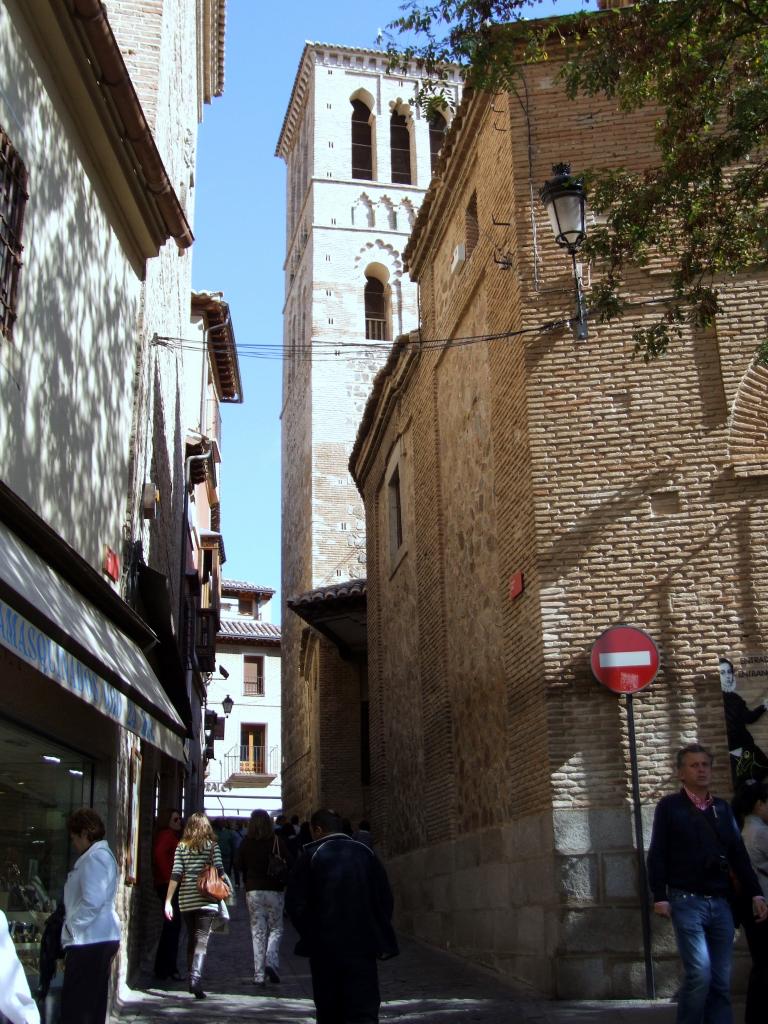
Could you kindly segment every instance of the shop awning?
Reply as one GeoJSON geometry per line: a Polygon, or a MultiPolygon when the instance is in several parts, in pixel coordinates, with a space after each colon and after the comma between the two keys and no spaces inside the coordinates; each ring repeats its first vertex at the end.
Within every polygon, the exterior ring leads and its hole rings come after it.
{"type": "Polygon", "coordinates": [[[184,745],[185,727],[139,646],[61,576],[4,524],[0,522],[0,549],[3,555],[0,565],[0,644],[68,691],[103,714],[178,760],[185,760],[184,745]]]}

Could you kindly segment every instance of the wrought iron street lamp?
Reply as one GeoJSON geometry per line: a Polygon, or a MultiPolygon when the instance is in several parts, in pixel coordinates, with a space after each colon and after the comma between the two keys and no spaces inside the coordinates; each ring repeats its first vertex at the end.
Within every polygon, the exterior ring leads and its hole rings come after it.
{"type": "Polygon", "coordinates": [[[234,705],[234,701],[228,693],[222,702],[222,706],[225,716],[228,717],[232,710],[234,705]]]}
{"type": "Polygon", "coordinates": [[[588,336],[587,322],[581,280],[581,272],[576,260],[576,254],[586,238],[585,209],[586,195],[582,178],[572,177],[569,164],[561,163],[553,166],[553,177],[548,180],[540,190],[540,197],[546,209],[557,244],[566,249],[571,254],[576,293],[576,336],[578,340],[586,340],[588,336]]]}

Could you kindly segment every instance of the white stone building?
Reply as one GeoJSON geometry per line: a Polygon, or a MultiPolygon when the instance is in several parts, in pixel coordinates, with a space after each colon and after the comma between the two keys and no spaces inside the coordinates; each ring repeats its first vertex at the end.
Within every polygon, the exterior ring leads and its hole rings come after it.
{"type": "MultiPolygon", "coordinates": [[[[284,314],[284,397],[282,417],[283,616],[284,796],[286,810],[304,815],[316,803],[328,803],[354,817],[365,810],[366,713],[365,672],[357,641],[364,624],[364,587],[345,588],[345,583],[365,575],[364,513],[346,465],[373,377],[383,363],[394,337],[418,326],[417,294],[402,266],[401,253],[426,190],[451,112],[448,108],[430,124],[415,101],[420,72],[414,67],[404,74],[388,74],[386,53],[309,42],[303,51],[276,152],[287,164],[286,284],[284,314]],[[337,730],[343,730],[344,744],[337,743],[337,730]],[[304,621],[289,611],[294,604],[304,621]]],[[[447,91],[458,99],[459,79],[452,73],[447,91]]]]}
{"type": "Polygon", "coordinates": [[[275,590],[244,581],[224,580],[222,584],[221,619],[216,642],[216,669],[208,684],[206,717],[208,748],[214,757],[208,761],[205,783],[205,810],[211,819],[223,817],[246,821],[253,810],[264,809],[275,815],[282,809],[280,766],[281,704],[281,640],[279,627],[271,622],[270,602],[275,590]]]}

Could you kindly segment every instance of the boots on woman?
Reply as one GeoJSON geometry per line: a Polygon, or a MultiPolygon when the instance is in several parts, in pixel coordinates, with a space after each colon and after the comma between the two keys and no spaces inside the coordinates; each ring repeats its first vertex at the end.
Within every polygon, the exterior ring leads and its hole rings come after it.
{"type": "Polygon", "coordinates": [[[206,994],[203,990],[201,977],[205,959],[205,954],[195,954],[192,959],[189,977],[189,992],[195,995],[196,999],[202,999],[206,998],[206,994]]]}

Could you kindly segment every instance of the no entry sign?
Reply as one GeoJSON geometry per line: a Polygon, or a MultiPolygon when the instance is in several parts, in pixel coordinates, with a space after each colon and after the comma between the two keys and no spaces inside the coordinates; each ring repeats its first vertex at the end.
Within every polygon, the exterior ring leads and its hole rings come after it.
{"type": "Polygon", "coordinates": [[[591,654],[591,668],[596,679],[613,692],[630,694],[642,689],[651,683],[657,674],[659,666],[659,655],[655,643],[647,633],[632,626],[616,626],[605,631],[594,644],[591,654]]]}

